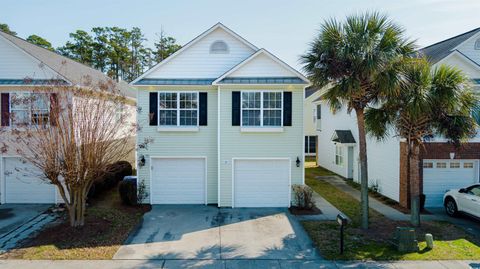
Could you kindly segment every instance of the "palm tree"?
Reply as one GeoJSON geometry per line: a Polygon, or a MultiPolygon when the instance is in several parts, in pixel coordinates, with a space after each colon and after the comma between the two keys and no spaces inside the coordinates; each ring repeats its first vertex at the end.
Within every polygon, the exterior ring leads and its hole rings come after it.
{"type": "Polygon", "coordinates": [[[411,208],[411,221],[414,226],[420,226],[420,170],[420,164],[419,155],[420,149],[427,137],[440,136],[459,146],[462,140],[475,135],[476,129],[476,121],[472,115],[476,108],[476,98],[468,86],[468,81],[459,70],[443,65],[433,70],[428,62],[424,58],[411,61],[404,66],[402,80],[399,84],[399,91],[395,94],[385,98],[383,103],[378,108],[367,108],[365,116],[367,132],[380,140],[387,139],[393,135],[398,136],[407,143],[407,165],[408,169],[407,180],[410,184],[411,208]]]}
{"type": "Polygon", "coordinates": [[[371,104],[375,103],[390,91],[394,90],[398,80],[399,64],[414,51],[414,44],[405,38],[403,29],[391,21],[385,16],[378,13],[366,13],[359,15],[348,16],[343,24],[334,19],[324,22],[318,35],[311,44],[309,49],[305,55],[301,56],[301,60],[304,65],[304,69],[314,85],[318,87],[331,86],[323,96],[334,112],[345,106],[348,112],[355,111],[358,125],[361,186],[362,218],[362,228],[368,229],[368,181],[367,150],[365,128],[364,110],[371,104]]]}

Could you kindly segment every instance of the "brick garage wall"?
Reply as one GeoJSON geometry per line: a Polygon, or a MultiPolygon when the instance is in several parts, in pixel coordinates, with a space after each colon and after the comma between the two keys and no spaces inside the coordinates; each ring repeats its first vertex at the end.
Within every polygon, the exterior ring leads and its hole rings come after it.
{"type": "MultiPolygon", "coordinates": [[[[455,153],[455,159],[480,159],[480,143],[466,143],[457,148],[453,145],[449,143],[425,143],[423,148],[420,151],[420,160],[427,159],[450,159],[450,153],[455,153]]],[[[409,185],[407,179],[407,173],[408,169],[407,164],[407,144],[401,141],[400,146],[400,196],[400,205],[406,208],[410,207],[409,185]]],[[[423,188],[422,161],[420,164],[420,181],[421,191],[423,194],[423,188]]]]}

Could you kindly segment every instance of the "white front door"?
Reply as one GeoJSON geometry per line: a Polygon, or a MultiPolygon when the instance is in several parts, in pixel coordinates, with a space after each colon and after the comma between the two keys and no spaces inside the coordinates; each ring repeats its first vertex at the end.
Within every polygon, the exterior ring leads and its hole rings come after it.
{"type": "Polygon", "coordinates": [[[152,158],[151,163],[151,198],[152,204],[205,204],[206,190],[205,191],[206,173],[206,158],[152,158]]]}
{"type": "Polygon", "coordinates": [[[27,162],[20,158],[6,157],[4,159],[4,194],[4,199],[1,199],[6,203],[55,203],[55,186],[51,184],[45,179],[40,171],[30,163],[27,162]]]}
{"type": "Polygon", "coordinates": [[[233,180],[234,196],[233,194],[234,207],[288,207],[290,204],[290,159],[235,159],[233,163],[233,180]]]}
{"type": "Polygon", "coordinates": [[[478,168],[478,160],[461,160],[439,159],[437,160],[423,160],[423,191],[426,197],[425,207],[443,207],[443,196],[449,189],[458,189],[467,187],[477,182],[479,173],[478,168]]]}

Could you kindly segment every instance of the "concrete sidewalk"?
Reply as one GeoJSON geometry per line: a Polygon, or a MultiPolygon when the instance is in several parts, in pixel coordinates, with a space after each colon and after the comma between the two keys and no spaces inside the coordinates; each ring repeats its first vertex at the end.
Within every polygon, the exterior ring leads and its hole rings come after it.
{"type": "Polygon", "coordinates": [[[321,220],[325,221],[332,220],[336,220],[337,215],[341,213],[343,213],[335,207],[324,198],[314,191],[313,192],[313,196],[314,202],[316,207],[321,210],[322,213],[317,215],[297,215],[296,218],[300,220],[321,220]]]}
{"type": "Polygon", "coordinates": [[[142,269],[165,268],[173,269],[174,268],[236,269],[255,268],[261,269],[272,268],[284,269],[295,268],[302,268],[311,269],[316,268],[341,269],[345,268],[394,269],[480,269],[480,261],[405,261],[383,262],[357,262],[353,261],[343,262],[319,261],[315,260],[302,261],[296,260],[253,260],[245,259],[243,260],[140,260],[86,260],[82,261],[76,260],[71,261],[59,260],[54,261],[42,260],[4,260],[0,261],[0,268],[5,269],[35,269],[40,268],[57,269],[62,269],[66,268],[73,269],[95,268],[110,269],[124,269],[131,268],[142,269]]]}

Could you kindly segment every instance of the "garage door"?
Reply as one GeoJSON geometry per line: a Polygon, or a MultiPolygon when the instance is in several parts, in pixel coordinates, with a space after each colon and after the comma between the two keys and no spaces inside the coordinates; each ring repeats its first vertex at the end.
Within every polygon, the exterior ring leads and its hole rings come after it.
{"type": "Polygon", "coordinates": [[[290,204],[290,161],[286,159],[276,160],[244,160],[238,159],[234,161],[234,169],[233,173],[234,179],[234,207],[288,207],[290,204]]]}
{"type": "Polygon", "coordinates": [[[205,184],[206,162],[204,158],[154,158],[152,161],[152,187],[151,192],[153,204],[205,204],[205,184]]]}
{"type": "Polygon", "coordinates": [[[425,207],[443,207],[443,196],[445,192],[451,189],[463,188],[477,182],[479,173],[478,168],[478,160],[423,160],[424,167],[423,170],[423,188],[426,199],[425,207]]]}
{"type": "Polygon", "coordinates": [[[5,178],[4,187],[5,203],[55,203],[55,186],[48,183],[41,179],[42,177],[40,171],[31,164],[26,162],[19,158],[12,158],[8,157],[4,159],[4,172],[5,178]]]}

